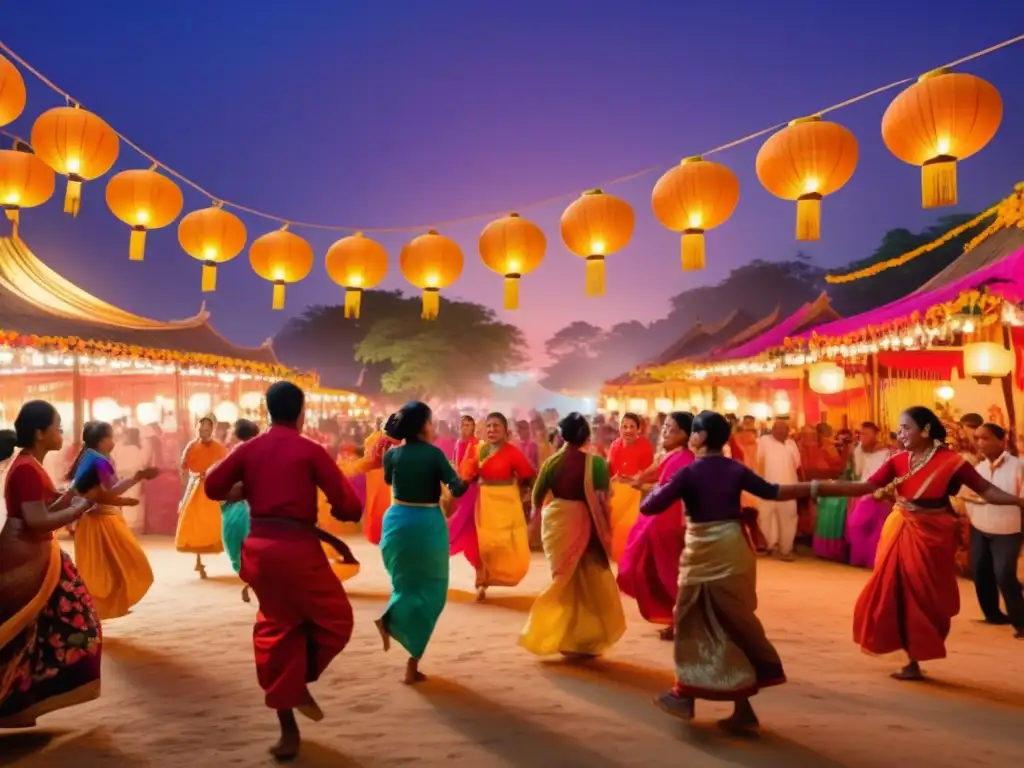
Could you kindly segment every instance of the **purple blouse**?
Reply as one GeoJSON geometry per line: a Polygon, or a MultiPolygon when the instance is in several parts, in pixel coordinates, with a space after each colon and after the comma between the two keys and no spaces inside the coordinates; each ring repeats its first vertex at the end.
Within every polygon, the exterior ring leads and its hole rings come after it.
{"type": "Polygon", "coordinates": [[[686,511],[686,518],[695,523],[707,523],[741,519],[741,495],[744,491],[766,500],[776,500],[780,487],[765,480],[742,463],[721,455],[711,455],[699,458],[673,475],[665,484],[659,486],[641,502],[640,510],[643,515],[655,515],[667,511],[676,500],[682,500],[686,511]]]}

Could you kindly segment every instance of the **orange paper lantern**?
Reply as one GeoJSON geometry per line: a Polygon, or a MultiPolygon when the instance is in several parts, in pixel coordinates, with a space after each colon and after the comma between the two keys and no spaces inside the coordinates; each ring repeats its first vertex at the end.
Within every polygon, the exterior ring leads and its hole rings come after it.
{"type": "Polygon", "coordinates": [[[922,203],[924,208],[955,205],[957,201],[956,163],[971,156],[985,147],[995,135],[1002,120],[1003,108],[1000,94],[993,85],[975,75],[938,70],[925,75],[895,98],[883,114],[882,135],[888,149],[899,159],[922,168],[922,203]]]}
{"type": "Polygon", "coordinates": [[[106,199],[108,207],[117,218],[131,227],[129,258],[133,261],[140,261],[144,259],[145,239],[147,230],[167,227],[177,218],[183,208],[183,194],[174,181],[153,169],[143,170],[128,170],[117,174],[110,179],[106,188],[106,199]]]}
{"type": "Polygon", "coordinates": [[[298,282],[305,278],[312,269],[314,261],[314,253],[310,244],[302,238],[282,228],[281,230],[265,234],[253,241],[249,249],[249,256],[251,265],[256,274],[274,284],[272,308],[277,310],[284,309],[286,284],[298,282]]]}
{"type": "Polygon", "coordinates": [[[682,270],[687,271],[703,269],[705,265],[704,231],[721,225],[733,214],[739,199],[739,180],[728,167],[697,157],[686,158],[679,165],[665,173],[657,182],[652,193],[652,208],[660,223],[670,230],[682,233],[681,246],[682,270]]]}
{"type": "Polygon", "coordinates": [[[216,288],[217,265],[225,263],[236,257],[244,248],[247,238],[247,232],[244,223],[235,215],[217,205],[191,212],[182,218],[178,227],[178,237],[180,245],[187,254],[202,263],[201,287],[203,292],[213,292],[216,288]]]}
{"type": "Polygon", "coordinates": [[[346,289],[345,295],[344,314],[345,318],[359,319],[362,291],[373,288],[380,284],[386,276],[388,268],[387,252],[381,244],[358,232],[353,235],[338,240],[328,250],[325,261],[326,271],[333,281],[346,289]]]}
{"type": "Polygon", "coordinates": [[[763,186],[774,195],[783,199],[797,201],[796,236],[798,240],[812,241],[820,239],[820,211],[822,198],[839,190],[850,180],[857,166],[859,151],[858,143],[853,133],[841,125],[814,116],[794,121],[770,137],[759,150],[756,160],[757,175],[763,186]]]}
{"type": "Polygon", "coordinates": [[[80,206],[82,182],[101,177],[112,168],[117,159],[119,151],[119,139],[113,129],[98,116],[78,107],[58,107],[46,111],[36,119],[31,131],[31,142],[37,155],[55,171],[68,177],[64,208],[64,212],[77,216],[80,206]]]}
{"type": "Polygon", "coordinates": [[[563,242],[571,252],[587,261],[586,290],[587,296],[599,296],[605,294],[605,257],[625,248],[631,238],[635,223],[635,213],[628,203],[599,189],[595,189],[587,192],[568,206],[562,214],[560,228],[563,242]]]}
{"type": "Polygon", "coordinates": [[[461,276],[464,260],[462,251],[456,242],[430,229],[427,233],[418,236],[404,246],[400,254],[400,268],[407,281],[422,290],[422,319],[436,319],[439,311],[439,291],[453,284],[461,276]]]}
{"type": "Polygon", "coordinates": [[[519,305],[519,281],[521,276],[535,270],[542,263],[546,249],[546,237],[541,229],[533,223],[520,217],[518,213],[512,213],[506,217],[493,221],[484,228],[479,238],[479,252],[485,265],[505,278],[504,305],[505,309],[517,309],[519,305]]]}
{"type": "Polygon", "coordinates": [[[0,126],[8,125],[20,116],[26,106],[27,92],[22,75],[15,65],[0,54],[0,126]]]}
{"type": "Polygon", "coordinates": [[[35,207],[44,204],[52,195],[55,188],[55,175],[52,169],[41,160],[24,144],[16,142],[14,149],[0,151],[0,204],[16,228],[19,222],[19,211],[23,208],[35,207]]]}

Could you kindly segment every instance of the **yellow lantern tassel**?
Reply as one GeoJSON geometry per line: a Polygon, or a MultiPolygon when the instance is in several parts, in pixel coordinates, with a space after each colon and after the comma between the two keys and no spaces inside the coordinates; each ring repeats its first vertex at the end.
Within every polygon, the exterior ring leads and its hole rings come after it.
{"type": "Polygon", "coordinates": [[[925,162],[922,166],[922,204],[924,209],[957,205],[957,158],[947,155],[941,155],[925,162]]]}
{"type": "Polygon", "coordinates": [[[17,226],[19,223],[19,208],[15,207],[8,207],[4,210],[9,221],[11,221],[13,225],[17,226]]]}
{"type": "Polygon", "coordinates": [[[204,261],[202,265],[201,291],[205,293],[216,291],[217,273],[217,263],[213,261],[204,261]]]}
{"type": "Polygon", "coordinates": [[[284,308],[285,304],[285,281],[274,281],[273,289],[272,310],[280,310],[284,308]]]}
{"type": "Polygon", "coordinates": [[[605,261],[603,255],[592,255],[587,257],[586,264],[586,295],[592,297],[605,295],[605,261]]]}
{"type": "Polygon", "coordinates": [[[344,311],[344,317],[347,319],[359,319],[360,314],[362,289],[357,287],[348,287],[345,292],[344,311]]]}
{"type": "Polygon", "coordinates": [[[519,282],[522,275],[515,273],[510,273],[505,276],[504,285],[504,309],[514,310],[519,308],[519,282]]]}
{"type": "Polygon", "coordinates": [[[439,313],[439,289],[435,288],[425,288],[423,292],[422,301],[422,312],[421,317],[425,320],[433,320],[437,318],[439,313]]]}
{"type": "Polygon", "coordinates": [[[682,271],[697,271],[705,268],[705,248],[704,229],[685,229],[682,235],[681,246],[682,271]]]}
{"type": "Polygon", "coordinates": [[[797,199],[796,239],[803,241],[816,241],[820,239],[820,224],[822,195],[818,193],[808,193],[797,199]]]}
{"type": "Polygon", "coordinates": [[[144,258],[144,253],[146,238],[146,228],[139,226],[134,226],[131,231],[129,251],[129,259],[132,261],[142,261],[144,258]]]}
{"type": "Polygon", "coordinates": [[[68,180],[64,204],[64,212],[77,217],[80,207],[82,178],[73,174],[68,176],[68,180]]]}

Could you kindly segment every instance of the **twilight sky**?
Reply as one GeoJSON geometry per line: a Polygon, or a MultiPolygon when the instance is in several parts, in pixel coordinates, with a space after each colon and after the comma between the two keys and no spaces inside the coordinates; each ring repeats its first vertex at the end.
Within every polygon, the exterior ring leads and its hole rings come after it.
{"type": "MultiPolygon", "coordinates": [[[[544,265],[522,281],[521,310],[501,314],[525,330],[539,362],[544,338],[576,318],[600,324],[664,316],[669,296],[696,284],[717,282],[735,267],[754,258],[783,259],[795,253],[793,206],[760,188],[754,170],[757,141],[716,156],[741,178],[741,203],[730,221],[707,237],[708,269],[697,274],[680,272],[678,236],[660,227],[650,210],[650,191],[659,174],[682,158],[898,79],[915,75],[1024,31],[1023,6],[1006,0],[866,0],[854,4],[803,0],[688,2],[677,0],[519,0],[512,4],[471,0],[299,0],[179,0],[174,2],[34,0],[5,15],[0,37],[15,51],[141,146],[222,198],[295,219],[368,228],[420,225],[493,211],[519,210],[545,228],[550,245],[544,265]],[[578,192],[654,164],[660,172],[608,189],[634,204],[638,223],[631,246],[608,260],[608,295],[598,299],[584,297],[584,262],[566,252],[558,233],[559,213],[578,192]],[[564,201],[525,211],[526,203],[565,193],[564,201]]],[[[127,260],[128,229],[106,210],[103,179],[86,185],[78,219],[60,213],[64,185],[46,207],[22,214],[22,236],[43,260],[91,292],[140,314],[165,319],[194,315],[200,305],[200,265],[179,250],[175,226],[149,234],[145,263],[127,260]]],[[[868,255],[888,227],[923,228],[936,216],[920,210],[919,171],[888,155],[878,123],[894,91],[830,115],[854,131],[860,142],[860,165],[850,184],[823,204],[823,240],[802,248],[825,267],[868,255]]],[[[286,311],[270,310],[271,287],[251,273],[245,253],[220,270],[218,291],[206,298],[215,326],[237,343],[257,344],[310,303],[340,303],[343,292],[323,272],[322,257],[337,234],[296,230],[312,242],[321,260],[306,282],[289,287],[286,311]]],[[[997,85],[1006,103],[1002,129],[989,147],[960,166],[960,210],[979,211],[1024,178],[1024,50],[1023,43],[965,67],[997,85]]],[[[467,267],[449,294],[500,308],[503,281],[479,262],[477,237],[487,219],[442,230],[463,247],[467,267]]],[[[28,75],[28,110],[9,130],[27,137],[34,116],[60,101],[28,75]]],[[[397,268],[397,253],[416,232],[379,235],[394,262],[384,288],[407,287],[397,268]]],[[[147,164],[124,145],[116,171],[147,164]]],[[[276,225],[244,216],[251,239],[276,225]]],[[[187,190],[186,212],[209,202],[187,190]]]]}

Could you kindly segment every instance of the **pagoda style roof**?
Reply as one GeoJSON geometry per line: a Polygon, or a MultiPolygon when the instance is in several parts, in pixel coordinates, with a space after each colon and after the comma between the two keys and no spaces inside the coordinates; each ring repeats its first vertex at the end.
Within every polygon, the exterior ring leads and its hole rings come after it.
{"type": "Polygon", "coordinates": [[[710,352],[756,322],[749,315],[737,308],[716,324],[705,324],[699,320],[679,339],[648,363],[648,365],[665,365],[669,363],[705,354],[710,352]]]}
{"type": "Polygon", "coordinates": [[[160,321],[135,315],[91,295],[46,266],[19,237],[0,237],[0,330],[8,334],[81,340],[96,344],[125,345],[153,350],[215,357],[239,363],[283,368],[276,356],[269,340],[259,347],[245,347],[232,344],[209,324],[210,315],[203,305],[195,316],[184,320],[160,321]]]}
{"type": "Polygon", "coordinates": [[[1018,226],[1009,226],[993,233],[964,253],[919,288],[916,292],[924,292],[941,288],[957,280],[998,262],[1024,248],[1024,230],[1018,226]]]}

